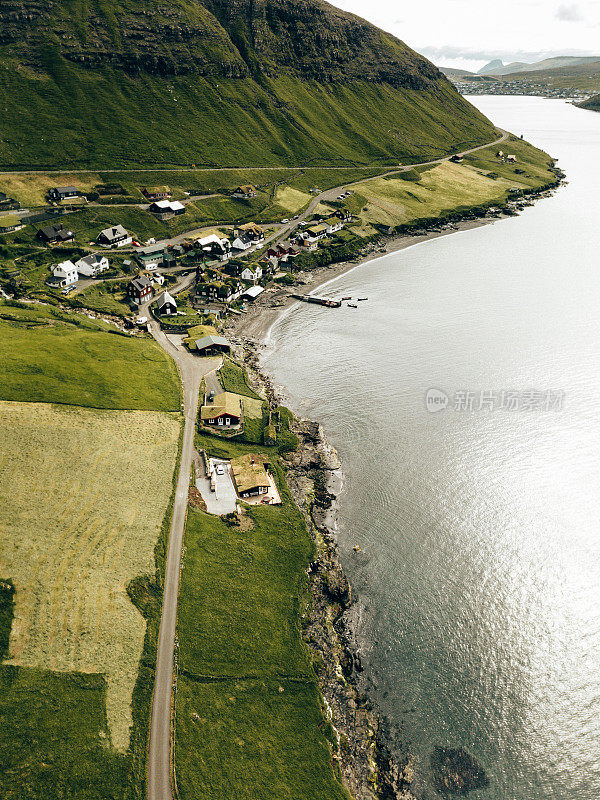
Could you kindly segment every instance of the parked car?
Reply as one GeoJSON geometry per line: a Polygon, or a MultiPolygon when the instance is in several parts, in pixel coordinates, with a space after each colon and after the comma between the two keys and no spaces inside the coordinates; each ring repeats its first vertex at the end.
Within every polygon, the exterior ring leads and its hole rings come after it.
{"type": "Polygon", "coordinates": [[[225,469],[223,465],[221,464],[220,464],[216,466],[216,473],[219,475],[224,475],[225,473],[225,469]]]}
{"type": "Polygon", "coordinates": [[[290,222],[291,221],[287,218],[285,218],[281,220],[282,225],[283,224],[286,224],[290,222]]]}

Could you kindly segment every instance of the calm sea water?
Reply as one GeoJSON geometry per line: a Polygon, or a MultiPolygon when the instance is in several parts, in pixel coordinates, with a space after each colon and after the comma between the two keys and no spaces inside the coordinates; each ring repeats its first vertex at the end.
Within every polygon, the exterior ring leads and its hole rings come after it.
{"type": "MultiPolygon", "coordinates": [[[[357,310],[296,307],[275,325],[264,364],[301,414],[320,420],[344,461],[345,487],[341,500],[339,537],[343,558],[361,608],[360,640],[373,690],[394,725],[403,725],[417,760],[419,793],[434,798],[428,759],[435,745],[464,746],[486,770],[491,786],[470,796],[496,800],[599,800],[600,791],[600,116],[562,102],[535,98],[477,97],[474,103],[499,125],[520,134],[558,158],[571,183],[514,219],[426,243],[360,267],[326,287],[330,296],[369,296],[357,310]],[[433,386],[449,395],[448,409],[434,415],[426,410],[425,394],[433,386]],[[546,401],[546,391],[564,392],[563,408],[527,410],[546,401]],[[499,410],[501,400],[521,408],[499,410]]],[[[560,404],[560,394],[551,395],[551,405],[560,404]]]]}

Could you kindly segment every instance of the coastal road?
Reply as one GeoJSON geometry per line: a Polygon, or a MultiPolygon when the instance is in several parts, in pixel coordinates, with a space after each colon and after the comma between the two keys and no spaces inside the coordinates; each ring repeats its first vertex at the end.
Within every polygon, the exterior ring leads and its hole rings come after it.
{"type": "Polygon", "coordinates": [[[147,800],[173,800],[171,778],[171,731],[176,621],[180,576],[182,547],[187,509],[191,467],[194,455],[194,435],[196,424],[200,384],[203,377],[214,370],[220,363],[220,359],[201,359],[176,348],[167,338],[156,321],[152,320],[150,324],[151,333],[157,342],[176,362],[182,382],[183,394],[184,432],[168,544],[164,589],[151,717],[147,778],[147,800]]]}
{"type": "MultiPolygon", "coordinates": [[[[200,384],[203,377],[208,376],[208,382],[212,384],[213,378],[211,374],[219,364],[221,359],[201,359],[175,347],[167,338],[156,321],[150,317],[150,332],[157,342],[176,362],[182,382],[183,392],[184,433],[168,545],[154,690],[152,704],[147,774],[147,800],[173,800],[172,775],[171,729],[176,623],[181,564],[181,557],[188,498],[191,467],[194,455],[194,435],[197,416],[200,384]]],[[[311,212],[321,200],[337,196],[343,186],[322,193],[315,197],[307,209],[290,227],[294,226],[311,212]]],[[[194,278],[192,274],[171,292],[180,291],[194,278]]],[[[507,138],[506,134],[499,139],[483,147],[489,147],[502,142],[507,138]]],[[[147,314],[148,304],[140,308],[140,314],[147,314]]],[[[285,235],[286,229],[280,229],[274,238],[285,235]]],[[[448,159],[443,158],[429,163],[440,163],[448,159]]],[[[403,170],[396,169],[386,174],[393,174],[403,170]]],[[[480,147],[465,152],[476,152],[480,147]]]]}
{"type": "MultiPolygon", "coordinates": [[[[335,200],[341,192],[347,189],[373,179],[372,177],[347,183],[340,186],[326,190],[315,196],[306,209],[292,220],[266,239],[261,246],[282,241],[303,221],[312,214],[320,202],[335,200]]],[[[482,145],[448,156],[429,161],[412,164],[393,169],[373,177],[380,178],[395,175],[419,167],[440,164],[455,156],[465,156],[486,148],[498,145],[507,140],[510,132],[503,131],[502,136],[495,141],[482,145]]]]}

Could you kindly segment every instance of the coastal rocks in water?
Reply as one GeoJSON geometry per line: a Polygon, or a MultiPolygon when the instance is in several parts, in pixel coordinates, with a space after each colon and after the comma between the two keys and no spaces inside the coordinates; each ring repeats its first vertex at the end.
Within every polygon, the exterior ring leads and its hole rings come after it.
{"type": "Polygon", "coordinates": [[[463,748],[454,748],[436,747],[431,756],[430,761],[433,777],[433,782],[436,789],[441,795],[466,795],[471,791],[489,786],[489,780],[485,772],[471,755],[463,748]]]}
{"type": "Polygon", "coordinates": [[[324,574],[324,580],[327,593],[332,600],[340,604],[343,608],[347,608],[351,603],[351,594],[350,585],[346,576],[340,564],[335,564],[324,574]]]}

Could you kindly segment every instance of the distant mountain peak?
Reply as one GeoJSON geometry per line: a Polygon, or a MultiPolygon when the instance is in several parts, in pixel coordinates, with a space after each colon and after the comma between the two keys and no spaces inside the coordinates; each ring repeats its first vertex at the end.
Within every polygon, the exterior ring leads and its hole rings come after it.
{"type": "Polygon", "coordinates": [[[504,67],[504,62],[500,59],[493,59],[489,63],[479,70],[477,74],[483,75],[489,72],[489,71],[498,69],[504,67]]]}

